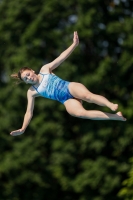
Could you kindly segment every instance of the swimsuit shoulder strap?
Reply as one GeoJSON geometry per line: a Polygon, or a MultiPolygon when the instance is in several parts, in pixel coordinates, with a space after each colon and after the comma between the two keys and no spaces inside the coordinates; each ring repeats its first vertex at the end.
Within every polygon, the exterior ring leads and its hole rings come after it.
{"type": "Polygon", "coordinates": [[[47,75],[51,73],[43,73],[39,72],[39,74],[44,75],[42,76],[47,75]]]}
{"type": "Polygon", "coordinates": [[[33,85],[32,86],[37,92],[37,88],[33,85]]]}

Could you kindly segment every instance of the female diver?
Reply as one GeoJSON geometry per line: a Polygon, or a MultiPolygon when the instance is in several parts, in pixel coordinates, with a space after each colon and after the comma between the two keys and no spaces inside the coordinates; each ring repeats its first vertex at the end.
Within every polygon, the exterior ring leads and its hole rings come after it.
{"type": "Polygon", "coordinates": [[[94,120],[111,120],[126,121],[121,112],[118,112],[114,114],[104,112],[95,110],[86,110],[82,104],[82,100],[90,103],[94,103],[101,106],[106,106],[112,110],[112,111],[116,111],[118,109],[118,105],[111,102],[104,97],[96,94],[91,93],[83,84],[75,82],[71,82],[65,81],[60,78],[51,72],[61,64],[61,63],[65,61],[78,45],[79,41],[77,32],[74,32],[73,43],[62,53],[56,59],[49,63],[41,67],[39,74],[36,74],[32,69],[25,67],[20,70],[17,74],[10,75],[14,78],[17,78],[23,81],[27,84],[29,84],[32,86],[28,89],[27,96],[27,100],[28,100],[26,113],[25,114],[22,127],[19,129],[11,132],[10,135],[15,136],[20,135],[24,133],[31,120],[33,113],[35,97],[41,96],[44,97],[59,101],[65,106],[67,112],[71,115],[75,117],[94,120]]]}

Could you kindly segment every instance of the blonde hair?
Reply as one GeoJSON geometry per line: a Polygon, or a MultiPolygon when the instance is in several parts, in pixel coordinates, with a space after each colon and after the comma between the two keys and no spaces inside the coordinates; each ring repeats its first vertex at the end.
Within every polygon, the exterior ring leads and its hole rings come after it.
{"type": "Polygon", "coordinates": [[[18,73],[15,73],[11,74],[11,76],[12,78],[17,80],[16,84],[17,83],[21,83],[23,81],[21,77],[21,74],[26,70],[32,70],[32,69],[28,67],[24,67],[20,69],[18,73]]]}

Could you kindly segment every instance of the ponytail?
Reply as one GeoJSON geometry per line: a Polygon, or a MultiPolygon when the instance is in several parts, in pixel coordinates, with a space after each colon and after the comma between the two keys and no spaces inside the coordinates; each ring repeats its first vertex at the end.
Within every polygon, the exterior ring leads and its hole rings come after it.
{"type": "Polygon", "coordinates": [[[11,74],[11,76],[12,78],[20,80],[19,75],[18,77],[18,73],[13,73],[15,74],[11,74]]]}

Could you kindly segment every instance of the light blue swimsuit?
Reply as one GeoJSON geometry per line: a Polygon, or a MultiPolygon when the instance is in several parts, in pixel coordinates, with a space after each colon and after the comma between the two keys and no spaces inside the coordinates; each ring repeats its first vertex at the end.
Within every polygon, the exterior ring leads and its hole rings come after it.
{"type": "Polygon", "coordinates": [[[61,79],[57,76],[53,74],[44,74],[40,73],[43,77],[42,76],[42,80],[40,84],[37,88],[34,86],[33,86],[38,93],[42,96],[46,98],[47,98],[59,101],[60,102],[63,104],[66,100],[75,98],[70,94],[68,87],[68,86],[70,82],[66,81],[65,81],[61,79]]]}

